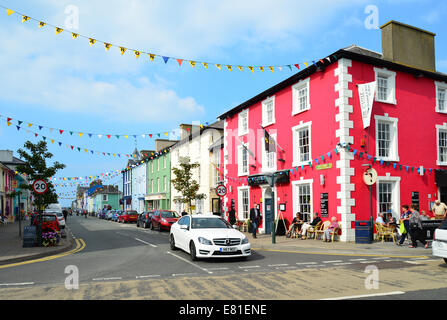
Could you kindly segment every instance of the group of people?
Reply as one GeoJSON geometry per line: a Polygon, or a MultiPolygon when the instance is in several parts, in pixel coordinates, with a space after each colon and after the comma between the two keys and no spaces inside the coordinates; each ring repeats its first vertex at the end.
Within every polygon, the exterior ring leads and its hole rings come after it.
{"type": "MultiPolygon", "coordinates": [[[[397,245],[402,246],[408,236],[410,237],[411,241],[410,248],[417,248],[417,241],[421,242],[425,248],[428,248],[428,244],[423,233],[422,226],[422,221],[431,219],[423,209],[419,214],[417,204],[413,204],[409,206],[407,205],[402,205],[402,212],[399,225],[398,225],[396,220],[390,212],[386,216],[382,213],[379,213],[375,222],[380,224],[385,227],[391,228],[393,232],[397,232],[398,227],[401,234],[401,237],[397,245]]],[[[433,206],[432,211],[435,220],[444,220],[446,216],[447,206],[439,200],[436,200],[433,206]]]]}
{"type": "MultiPolygon", "coordinates": [[[[286,233],[286,237],[289,237],[293,231],[297,232],[298,237],[302,240],[306,240],[309,229],[313,229],[322,221],[317,212],[313,213],[313,218],[311,222],[304,222],[301,213],[297,212],[287,232],[286,233]]],[[[323,241],[326,242],[330,241],[330,236],[332,232],[339,228],[339,224],[335,216],[331,218],[329,226],[323,232],[323,241]]]]}

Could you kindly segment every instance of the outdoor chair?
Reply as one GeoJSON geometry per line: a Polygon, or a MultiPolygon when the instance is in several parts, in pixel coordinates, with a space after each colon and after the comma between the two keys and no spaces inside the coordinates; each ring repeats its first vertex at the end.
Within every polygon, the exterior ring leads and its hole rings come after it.
{"type": "Polygon", "coordinates": [[[315,239],[321,239],[321,237],[326,229],[330,226],[331,222],[329,220],[324,222],[323,222],[321,226],[318,230],[315,230],[315,239]]]}
{"type": "Polygon", "coordinates": [[[385,238],[392,238],[392,239],[394,243],[396,242],[394,230],[390,228],[384,226],[379,223],[375,223],[377,234],[377,239],[379,242],[381,238],[382,243],[384,242],[385,238]]]}
{"type": "Polygon", "coordinates": [[[331,241],[334,242],[335,236],[337,236],[340,229],[340,224],[338,221],[337,224],[338,226],[333,230],[329,232],[329,233],[331,237],[331,241]]]}
{"type": "Polygon", "coordinates": [[[308,237],[311,238],[310,236],[312,235],[315,239],[316,235],[316,232],[320,229],[322,225],[322,221],[320,221],[315,227],[311,227],[307,229],[306,238],[307,239],[308,237]]]}

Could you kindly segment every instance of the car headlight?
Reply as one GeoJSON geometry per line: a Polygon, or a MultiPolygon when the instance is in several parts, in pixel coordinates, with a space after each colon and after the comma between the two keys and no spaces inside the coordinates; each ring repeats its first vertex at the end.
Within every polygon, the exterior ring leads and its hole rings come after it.
{"type": "Polygon", "coordinates": [[[166,219],[163,218],[162,221],[163,223],[167,223],[166,219]]]}
{"type": "Polygon", "coordinates": [[[198,238],[199,243],[206,245],[212,245],[212,242],[209,240],[205,238],[201,237],[198,238]]]}
{"type": "Polygon", "coordinates": [[[246,237],[242,239],[241,244],[247,244],[249,242],[247,237],[246,237]]]}

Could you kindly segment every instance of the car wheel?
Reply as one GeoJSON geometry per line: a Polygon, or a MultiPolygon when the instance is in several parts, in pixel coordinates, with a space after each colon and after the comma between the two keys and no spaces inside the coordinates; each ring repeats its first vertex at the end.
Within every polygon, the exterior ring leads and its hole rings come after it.
{"type": "Polygon", "coordinates": [[[147,226],[146,222],[143,222],[143,228],[146,229],[147,227],[147,226]]]}
{"type": "Polygon", "coordinates": [[[197,261],[196,250],[194,243],[194,242],[191,241],[190,246],[190,256],[192,261],[197,261]]]}
{"type": "Polygon", "coordinates": [[[447,264],[447,258],[444,258],[445,263],[447,264]]]}
{"type": "Polygon", "coordinates": [[[154,227],[152,221],[150,224],[150,229],[153,230],[154,230],[154,227]]]}
{"type": "Polygon", "coordinates": [[[177,250],[176,246],[175,245],[175,240],[173,234],[171,234],[170,237],[170,247],[172,251],[177,250]]]}
{"type": "Polygon", "coordinates": [[[161,224],[160,222],[158,225],[158,229],[157,229],[160,233],[162,231],[161,224]]]}

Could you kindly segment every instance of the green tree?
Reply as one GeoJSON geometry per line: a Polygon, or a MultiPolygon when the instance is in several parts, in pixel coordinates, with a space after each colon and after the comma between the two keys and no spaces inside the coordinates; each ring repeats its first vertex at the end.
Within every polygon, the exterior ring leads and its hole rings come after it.
{"type": "Polygon", "coordinates": [[[189,206],[189,211],[191,214],[191,207],[192,201],[198,199],[198,200],[207,198],[205,194],[199,194],[198,191],[200,187],[198,182],[192,178],[193,170],[200,167],[200,163],[190,163],[190,157],[180,157],[179,161],[180,163],[179,168],[173,168],[173,173],[176,178],[171,180],[174,187],[182,196],[182,198],[177,200],[176,201],[188,204],[189,206]]]}
{"type": "MultiPolygon", "coordinates": [[[[32,182],[38,179],[41,179],[46,181],[48,185],[48,191],[40,197],[40,205],[47,206],[52,203],[58,203],[58,198],[53,185],[49,179],[49,178],[54,176],[58,170],[65,168],[65,165],[55,161],[52,166],[47,166],[46,160],[51,159],[54,155],[47,150],[47,143],[44,141],[40,141],[35,144],[29,141],[25,141],[24,147],[27,151],[19,148],[18,153],[25,164],[18,165],[16,170],[22,174],[26,174],[27,178],[30,183],[29,185],[20,185],[21,188],[30,190],[34,193],[32,189],[32,182]]],[[[34,194],[36,198],[38,194],[34,194]]]]}

